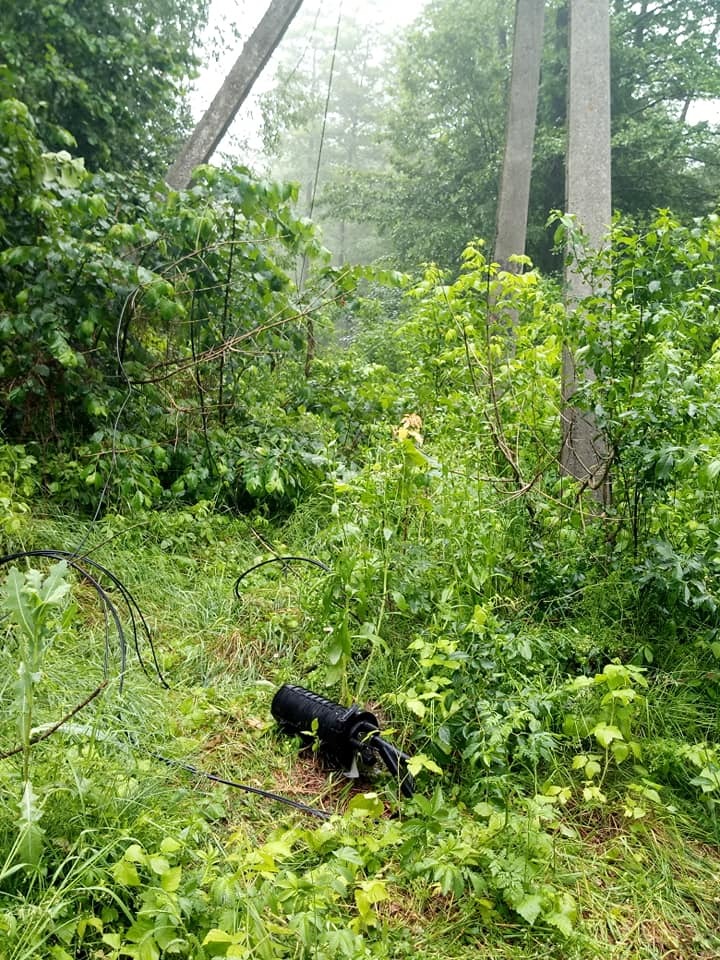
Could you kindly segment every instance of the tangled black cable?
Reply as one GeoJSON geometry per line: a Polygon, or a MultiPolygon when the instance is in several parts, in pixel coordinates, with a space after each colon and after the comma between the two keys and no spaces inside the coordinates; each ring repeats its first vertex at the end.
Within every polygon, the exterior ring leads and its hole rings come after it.
{"type": "MultiPolygon", "coordinates": [[[[129,615],[134,648],[141,668],[147,677],[151,676],[142,654],[139,633],[143,635],[149,647],[156,676],[163,687],[169,690],[170,686],[161,671],[149,626],[134,596],[121,580],[106,567],[86,556],[79,558],[76,553],[58,550],[39,549],[24,551],[19,551],[0,557],[0,567],[17,560],[36,558],[44,558],[64,561],[92,586],[102,603],[105,619],[105,649],[103,666],[104,682],[87,698],[35,742],[45,739],[65,722],[90,703],[107,685],[111,649],[110,644],[110,621],[112,620],[118,640],[120,663],[119,690],[122,691],[127,662],[127,642],[118,609],[105,588],[82,564],[89,565],[93,571],[108,578],[121,594],[129,615]]],[[[150,756],[169,766],[185,770],[196,776],[283,804],[319,819],[327,820],[331,816],[328,812],[260,788],[230,780],[202,770],[194,765],[147,750],[150,756]]],[[[266,563],[284,560],[303,560],[329,572],[329,568],[320,562],[308,558],[277,558],[257,564],[242,574],[235,583],[235,594],[239,596],[237,589],[239,582],[249,573],[266,563]]],[[[18,751],[12,750],[0,755],[0,760],[15,755],[18,751]]]]}
{"type": "MultiPolygon", "coordinates": [[[[329,574],[332,572],[331,568],[323,562],[311,557],[301,556],[283,556],[279,555],[259,562],[248,568],[239,575],[235,581],[233,591],[236,599],[241,600],[240,587],[241,582],[249,575],[255,571],[269,564],[279,563],[289,569],[289,564],[296,562],[300,562],[312,565],[329,574]]],[[[346,611],[352,619],[359,623],[361,618],[351,608],[346,611]]],[[[330,602],[339,603],[334,597],[330,602]]]]}
{"type": "Polygon", "coordinates": [[[123,582],[106,567],[87,556],[80,558],[73,552],[46,549],[40,550],[19,551],[0,557],[0,567],[16,560],[40,557],[64,561],[92,586],[102,603],[105,617],[105,635],[104,676],[107,680],[110,655],[110,617],[113,622],[117,636],[120,659],[120,671],[119,688],[122,693],[127,662],[127,645],[124,631],[118,610],[105,588],[82,564],[88,565],[95,571],[107,577],[121,594],[129,615],[134,648],[140,665],[145,675],[150,679],[150,674],[141,650],[139,633],[143,634],[149,648],[156,676],[163,687],[169,690],[169,685],[164,676],[160,667],[149,626],[135,598],[123,582]]]}
{"type": "Polygon", "coordinates": [[[167,765],[183,769],[195,775],[200,776],[211,781],[255,795],[278,802],[320,819],[326,820],[330,819],[331,814],[319,808],[313,807],[276,793],[220,777],[202,770],[186,762],[166,757],[151,751],[147,751],[151,756],[167,765]]]}

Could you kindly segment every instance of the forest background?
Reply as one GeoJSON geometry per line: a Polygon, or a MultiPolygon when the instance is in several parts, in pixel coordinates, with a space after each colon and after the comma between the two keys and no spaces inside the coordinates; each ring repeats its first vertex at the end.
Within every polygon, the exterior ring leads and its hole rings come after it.
{"type": "Polygon", "coordinates": [[[717,0],[612,2],[613,227],[605,252],[591,252],[564,208],[568,4],[548,1],[527,252],[519,274],[501,272],[491,257],[514,22],[510,3],[433,0],[410,26],[385,37],[346,13],[330,25],[303,12],[281,47],[275,83],[262,97],[263,153],[257,172],[238,164],[199,167],[188,190],[170,190],[162,179],[190,124],[187,95],[208,6],[200,0],[142,0],[129,4],[26,0],[0,10],[0,527],[3,549],[0,751],[0,956],[127,957],[458,957],[717,957],[719,593],[718,412],[719,126],[693,111],[720,97],[717,0]],[[345,704],[369,702],[409,755],[418,790],[410,800],[380,770],[354,789],[277,733],[268,715],[273,688],[298,681],[345,704]],[[592,372],[573,400],[596,421],[611,450],[612,501],[601,508],[585,487],[560,472],[561,361],[566,343],[592,372]],[[199,778],[199,768],[310,804],[324,824],[199,778]],[[587,278],[591,295],[569,313],[558,276],[568,255],[587,278]],[[268,564],[232,586],[245,568],[290,553],[324,564],[268,564]]]}

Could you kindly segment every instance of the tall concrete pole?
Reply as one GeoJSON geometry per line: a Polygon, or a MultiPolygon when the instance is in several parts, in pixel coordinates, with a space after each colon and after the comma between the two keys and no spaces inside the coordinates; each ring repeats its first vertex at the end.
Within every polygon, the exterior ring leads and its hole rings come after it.
{"type": "MultiPolygon", "coordinates": [[[[601,249],[611,223],[612,203],[611,190],[610,23],[609,0],[570,0],[570,35],[568,98],[568,138],[566,171],[567,211],[575,215],[588,240],[588,254],[601,249]]],[[[581,378],[592,378],[592,371],[577,368],[570,345],[563,356],[563,442],[561,465],[566,473],[587,483],[598,501],[608,502],[610,497],[608,466],[610,451],[591,414],[579,410],[570,404],[581,378]]],[[[566,269],[566,298],[569,309],[592,292],[588,281],[573,262],[566,269]]]]}
{"type": "Polygon", "coordinates": [[[264,16],[244,47],[211,104],[195,128],[166,175],[167,184],[177,189],[186,188],[190,182],[192,170],[198,165],[209,161],[261,72],[302,4],[302,0],[272,0],[264,16]]]}
{"type": "Polygon", "coordinates": [[[509,255],[525,253],[531,177],[543,41],[545,0],[516,0],[511,79],[506,130],[505,148],[498,204],[497,225],[494,258],[504,269],[517,270],[517,266],[508,262],[509,255]]]}

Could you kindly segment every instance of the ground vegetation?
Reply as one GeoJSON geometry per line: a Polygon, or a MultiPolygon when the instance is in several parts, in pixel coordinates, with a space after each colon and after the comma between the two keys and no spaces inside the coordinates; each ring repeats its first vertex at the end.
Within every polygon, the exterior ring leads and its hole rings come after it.
{"type": "Polygon", "coordinates": [[[556,281],[524,258],[521,272],[503,273],[471,235],[449,270],[431,264],[406,273],[334,265],[311,221],[297,214],[297,190],[239,168],[200,167],[187,191],[170,190],[148,170],[103,170],[51,141],[18,89],[0,103],[0,950],[3,960],[192,957],[385,960],[406,957],[607,960],[709,960],[718,956],[720,597],[718,390],[720,386],[720,217],[710,209],[695,217],[665,209],[616,217],[606,254],[591,254],[573,218],[557,213],[547,229],[588,280],[588,295],[568,313],[556,281]],[[350,781],[322,761],[313,728],[300,740],[282,735],[269,715],[273,692],[284,682],[300,683],[342,704],[366,704],[409,759],[417,790],[409,799],[387,770],[375,768],[350,781]],[[559,469],[562,347],[569,341],[589,371],[573,402],[596,419],[611,454],[612,496],[602,505],[559,469]],[[265,563],[290,555],[316,561],[265,563]]]}

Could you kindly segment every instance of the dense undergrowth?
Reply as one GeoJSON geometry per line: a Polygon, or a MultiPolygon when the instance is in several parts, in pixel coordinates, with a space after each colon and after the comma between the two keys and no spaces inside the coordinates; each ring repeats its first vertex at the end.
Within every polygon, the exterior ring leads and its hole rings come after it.
{"type": "MultiPolygon", "coordinates": [[[[54,548],[103,563],[133,592],[155,636],[164,689],[145,638],[124,671],[113,624],[88,577],[63,563],[27,558],[1,567],[0,957],[391,958],[422,954],[428,957],[709,958],[718,955],[718,748],[720,533],[718,526],[718,217],[683,226],[665,211],[644,231],[616,223],[611,256],[585,264],[596,292],[568,316],[555,285],[528,268],[522,276],[499,274],[473,243],[455,279],[430,267],[419,281],[364,271],[329,271],[311,225],[292,219],[289,192],[241,173],[201,171],[191,191],[178,193],[92,176],[68,156],[43,154],[26,110],[11,102],[0,119],[14,134],[0,174],[15,190],[1,212],[0,379],[4,393],[0,471],[2,553],[54,548]],[[419,789],[409,801],[379,769],[352,785],[277,733],[268,715],[272,692],[284,681],[298,682],[342,701],[369,703],[411,759],[419,789]],[[593,373],[574,398],[604,432],[611,456],[612,503],[604,505],[558,470],[561,347],[569,342],[593,373]],[[326,822],[203,779],[172,759],[324,809],[326,822]],[[261,566],[232,589],[237,575],[264,558],[300,554],[326,565],[261,566]],[[301,297],[291,277],[297,256],[319,260],[301,297]]],[[[119,608],[122,592],[100,577],[119,608]]]]}

